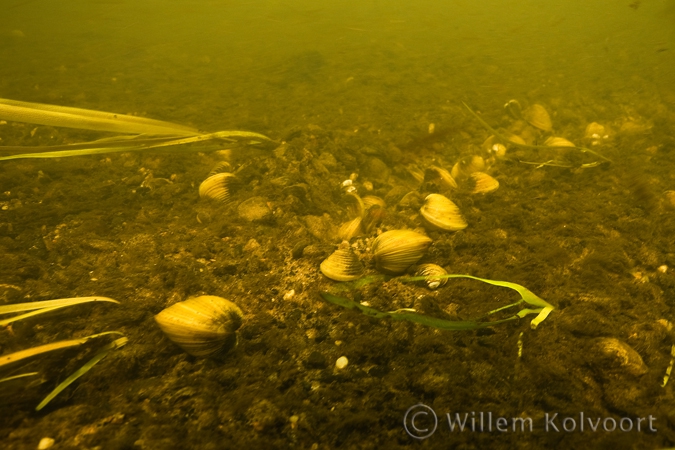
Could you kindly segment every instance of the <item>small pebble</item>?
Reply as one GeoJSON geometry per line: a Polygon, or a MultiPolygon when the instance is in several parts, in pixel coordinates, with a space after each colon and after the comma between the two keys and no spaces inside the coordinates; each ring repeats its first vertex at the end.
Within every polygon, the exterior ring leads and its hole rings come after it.
{"type": "Polygon", "coordinates": [[[53,446],[55,442],[55,440],[51,438],[47,437],[43,437],[40,441],[37,448],[39,450],[44,450],[49,448],[53,446]]]}
{"type": "Polygon", "coordinates": [[[660,265],[657,270],[662,273],[666,273],[668,270],[668,266],[666,265],[660,265]]]}
{"type": "Polygon", "coordinates": [[[337,369],[343,369],[348,366],[348,361],[347,357],[343,356],[339,358],[336,361],[335,365],[337,369]]]}
{"type": "Polygon", "coordinates": [[[292,300],[295,295],[295,291],[293,290],[289,290],[291,291],[286,292],[283,297],[283,300],[292,300]]]}

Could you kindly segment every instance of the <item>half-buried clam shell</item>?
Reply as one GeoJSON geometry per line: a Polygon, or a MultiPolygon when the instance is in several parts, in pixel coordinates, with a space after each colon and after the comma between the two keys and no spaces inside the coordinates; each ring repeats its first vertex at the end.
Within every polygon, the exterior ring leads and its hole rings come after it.
{"type": "Polygon", "coordinates": [[[383,233],[377,237],[373,243],[372,248],[373,255],[378,269],[390,273],[401,273],[421,259],[432,241],[429,237],[410,230],[393,230],[383,233]]]}

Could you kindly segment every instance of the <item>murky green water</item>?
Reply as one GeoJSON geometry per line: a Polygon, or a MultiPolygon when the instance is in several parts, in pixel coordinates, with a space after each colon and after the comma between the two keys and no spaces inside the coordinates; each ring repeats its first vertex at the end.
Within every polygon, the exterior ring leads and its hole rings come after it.
{"type": "MultiPolygon", "coordinates": [[[[35,376],[0,383],[0,439],[7,448],[36,448],[43,437],[54,439],[54,448],[410,448],[434,426],[428,409],[413,423],[405,411],[421,402],[438,416],[437,430],[424,441],[431,448],[666,448],[675,445],[673,383],[662,384],[672,357],[675,284],[675,149],[675,1],[468,2],[118,1],[34,1],[6,1],[0,8],[0,98],[131,114],[193,126],[203,131],[246,130],[269,135],[273,145],[222,145],[222,152],[187,144],[170,153],[157,149],[69,158],[0,160],[0,304],[97,295],[118,299],[122,304],[82,305],[20,321],[0,330],[1,354],[116,329],[129,339],[37,413],[33,409],[59,383],[93,357],[112,337],[0,367],[0,378],[37,371],[35,376]],[[519,310],[483,316],[519,299],[515,292],[471,280],[452,279],[437,291],[394,279],[340,291],[318,268],[340,245],[340,226],[355,218],[353,197],[344,195],[350,179],[359,197],[378,196],[385,206],[364,214],[362,228],[347,240],[367,275],[378,274],[373,239],[387,230],[412,229],[433,239],[418,262],[441,264],[448,272],[519,283],[556,307],[534,331],[529,324],[534,315],[479,330],[444,331],[411,322],[371,318],[324,301],[319,293],[329,291],[382,311],[407,310],[449,321],[505,319],[519,310]],[[169,306],[197,295],[217,295],[236,302],[244,314],[235,350],[202,360],[188,355],[164,336],[152,317],[169,306]],[[419,211],[429,193],[441,193],[454,200],[469,226],[452,233],[431,227],[419,211]],[[458,174],[458,189],[439,182],[436,173],[479,155],[486,172],[500,183],[496,192],[475,195],[469,175],[458,174]],[[214,168],[236,174],[228,204],[199,198],[199,186],[214,168]],[[526,110],[538,103],[549,113],[553,130],[543,130],[508,114],[503,105],[513,98],[526,110]],[[579,149],[541,148],[550,136],[564,137],[579,149]],[[497,139],[485,145],[493,130],[504,137],[518,134],[529,147],[497,139]],[[592,121],[605,127],[596,137],[585,133],[592,121]],[[465,431],[452,430],[448,420],[467,420],[465,431]],[[495,158],[492,144],[505,143],[506,154],[495,158]],[[484,125],[461,102],[477,112],[484,125]]],[[[41,147],[91,141],[111,134],[5,121],[0,124],[0,145],[41,147]]]]}

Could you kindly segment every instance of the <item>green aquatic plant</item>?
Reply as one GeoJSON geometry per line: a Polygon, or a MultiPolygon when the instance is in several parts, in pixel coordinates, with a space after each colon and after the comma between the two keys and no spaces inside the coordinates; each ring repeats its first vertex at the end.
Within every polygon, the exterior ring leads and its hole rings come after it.
{"type": "MultiPolygon", "coordinates": [[[[326,301],[348,309],[355,309],[370,317],[379,318],[386,318],[398,321],[409,321],[444,330],[469,330],[488,327],[502,323],[522,318],[530,314],[538,314],[531,322],[531,328],[535,329],[555,308],[523,286],[510,282],[485,279],[469,275],[453,274],[446,275],[403,277],[396,278],[399,282],[407,283],[411,282],[452,278],[468,278],[497,286],[509,288],[518,292],[521,297],[519,301],[488,312],[485,316],[525,303],[535,308],[526,308],[507,318],[495,321],[452,321],[419,314],[410,309],[404,309],[387,312],[383,312],[344,297],[340,297],[328,292],[322,292],[321,295],[326,301]]],[[[345,283],[340,283],[334,287],[334,291],[341,292],[354,290],[374,282],[385,281],[394,278],[381,275],[376,275],[345,283]]]]}
{"type": "Polygon", "coordinates": [[[173,123],[140,117],[93,110],[0,99],[0,119],[51,126],[131,134],[133,136],[119,136],[81,143],[64,145],[35,147],[9,146],[0,147],[1,152],[20,152],[14,154],[0,157],[0,161],[4,160],[34,158],[54,158],[113,153],[142,151],[154,149],[171,150],[179,146],[181,151],[185,151],[184,145],[198,143],[211,143],[211,147],[187,147],[195,151],[215,150],[222,147],[222,143],[242,143],[250,145],[266,142],[273,142],[266,136],[258,133],[245,131],[221,131],[213,133],[206,133],[193,128],[173,123]]]}
{"type": "Polygon", "coordinates": [[[540,166],[550,166],[570,168],[576,167],[585,168],[595,167],[612,161],[596,151],[583,147],[563,145],[531,145],[515,142],[492,127],[486,122],[472,109],[466,103],[462,102],[468,111],[491,133],[505,143],[521,148],[540,150],[548,150],[557,148],[562,149],[575,149],[583,153],[591,154],[601,159],[601,161],[596,161],[582,164],[578,166],[564,162],[552,160],[541,163],[537,162],[518,161],[525,164],[530,164],[540,166]]]}
{"type": "MultiPolygon", "coordinates": [[[[19,315],[0,321],[0,326],[8,326],[10,323],[62,308],[90,302],[110,302],[120,304],[116,300],[105,297],[82,297],[78,298],[70,298],[6,305],[0,306],[0,315],[28,311],[32,312],[19,315]]],[[[24,361],[35,356],[42,355],[53,351],[82,345],[93,339],[109,335],[123,335],[118,331],[107,331],[80,338],[60,341],[34,347],[0,356],[0,368],[17,362],[24,361]]],[[[78,378],[86,373],[113,350],[124,346],[129,340],[125,337],[121,337],[102,347],[92,359],[56,387],[38,406],[35,410],[40,410],[64,389],[78,378]]],[[[0,379],[0,383],[7,382],[12,380],[34,376],[39,374],[37,371],[10,376],[0,379]]]]}

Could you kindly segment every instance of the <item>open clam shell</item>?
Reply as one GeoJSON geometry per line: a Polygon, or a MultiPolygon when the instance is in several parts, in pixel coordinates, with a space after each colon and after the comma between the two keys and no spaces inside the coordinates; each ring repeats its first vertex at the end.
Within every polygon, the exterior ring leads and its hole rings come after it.
{"type": "Polygon", "coordinates": [[[436,228],[448,231],[458,231],[467,227],[467,223],[456,204],[443,195],[437,194],[431,194],[426,197],[425,202],[420,211],[425,220],[431,225],[436,228]]]}
{"type": "MultiPolygon", "coordinates": [[[[418,266],[415,272],[415,276],[422,276],[431,277],[436,276],[447,275],[447,271],[442,267],[436,264],[423,264],[418,266]]],[[[430,278],[423,281],[424,285],[426,285],[429,289],[434,290],[441,287],[447,283],[447,278],[440,279],[436,278],[430,278]]]]}
{"type": "Polygon", "coordinates": [[[348,245],[343,245],[321,263],[320,268],[321,272],[327,277],[335,281],[351,281],[360,278],[364,272],[364,268],[359,259],[353,252],[348,245]]]}
{"type": "Polygon", "coordinates": [[[375,260],[378,269],[386,272],[395,273],[401,273],[421,259],[425,252],[432,242],[430,238],[419,233],[409,230],[392,230],[383,233],[374,240],[372,247],[373,256],[375,260]]]}
{"type": "Polygon", "coordinates": [[[224,353],[235,347],[237,342],[236,331],[241,326],[243,315],[241,310],[232,302],[221,297],[206,295],[189,299],[175,304],[165,309],[155,316],[155,320],[167,337],[188,353],[197,357],[207,357],[220,353],[224,353]]]}

